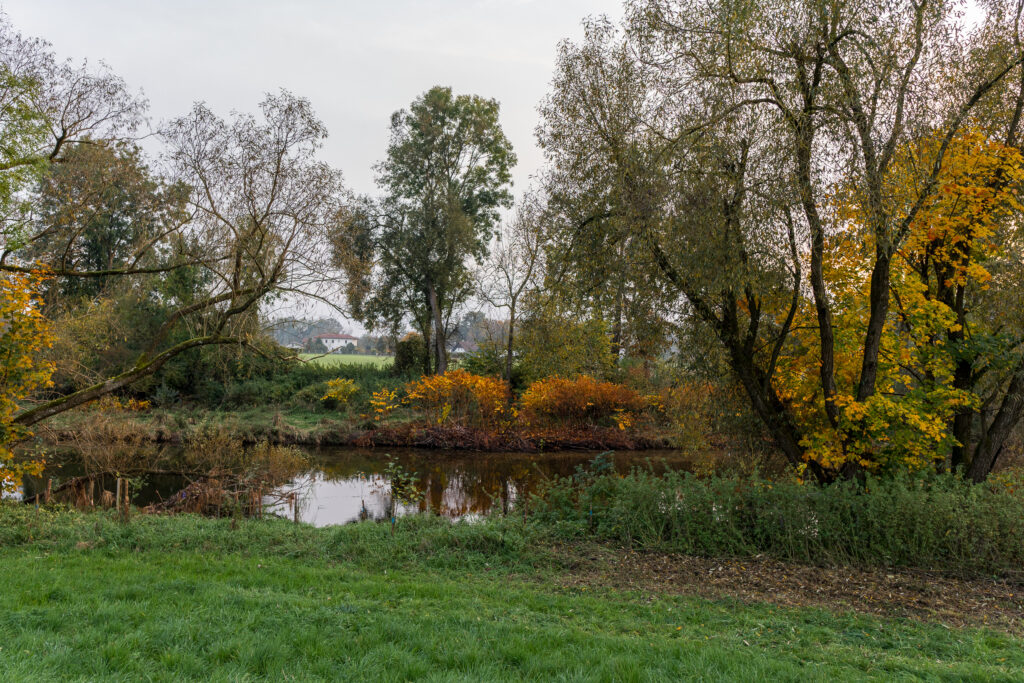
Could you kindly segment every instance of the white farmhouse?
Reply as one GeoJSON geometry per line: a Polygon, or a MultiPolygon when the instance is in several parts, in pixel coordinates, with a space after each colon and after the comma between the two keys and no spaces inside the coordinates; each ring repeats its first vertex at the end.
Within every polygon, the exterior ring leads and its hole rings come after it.
{"type": "Polygon", "coordinates": [[[337,352],[343,349],[350,343],[354,346],[358,346],[358,337],[347,334],[324,333],[313,338],[320,340],[324,345],[329,353],[337,352]]]}

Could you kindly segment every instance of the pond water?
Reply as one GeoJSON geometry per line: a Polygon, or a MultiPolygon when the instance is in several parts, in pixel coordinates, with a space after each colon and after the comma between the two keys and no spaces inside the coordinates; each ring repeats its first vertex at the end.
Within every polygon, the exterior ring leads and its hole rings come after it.
{"type": "MultiPolygon", "coordinates": [[[[294,492],[299,520],[318,526],[340,525],[363,519],[386,519],[391,509],[391,483],[388,472],[397,468],[411,476],[421,497],[417,503],[395,506],[395,515],[429,511],[450,518],[472,518],[494,510],[507,511],[521,497],[527,496],[546,480],[554,476],[569,476],[596,457],[594,452],[525,453],[491,453],[434,450],[325,448],[306,450],[310,468],[264,501],[269,512],[290,518],[296,516],[290,493],[294,492]]],[[[693,470],[697,462],[677,451],[621,452],[613,454],[615,470],[624,473],[637,466],[652,467],[657,471],[668,469],[693,470]]],[[[183,477],[172,475],[147,475],[134,485],[133,504],[144,505],[162,500],[181,490],[187,483],[183,477]]],[[[82,466],[69,450],[53,461],[41,478],[26,478],[22,494],[29,499],[45,490],[47,480],[52,478],[54,487],[62,480],[82,474],[82,466]]],[[[113,479],[102,482],[102,489],[114,490],[113,479]]]]}

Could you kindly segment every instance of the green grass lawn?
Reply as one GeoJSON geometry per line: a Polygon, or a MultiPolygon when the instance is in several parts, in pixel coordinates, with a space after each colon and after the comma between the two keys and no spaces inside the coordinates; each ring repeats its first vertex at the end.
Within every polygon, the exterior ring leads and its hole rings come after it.
{"type": "Polygon", "coordinates": [[[352,354],[330,354],[324,355],[303,353],[298,356],[303,360],[310,360],[315,363],[328,367],[333,367],[341,365],[370,365],[381,367],[392,364],[394,359],[390,356],[379,356],[352,354]]]}
{"type": "Polygon", "coordinates": [[[594,589],[564,588],[558,579],[568,570],[550,562],[507,524],[452,525],[435,519],[404,520],[393,537],[386,526],[372,523],[320,530],[274,521],[241,521],[138,517],[123,525],[107,515],[41,514],[17,510],[0,514],[0,680],[254,680],[666,680],[1021,680],[1024,676],[1024,642],[991,630],[962,629],[807,609],[594,589]]]}

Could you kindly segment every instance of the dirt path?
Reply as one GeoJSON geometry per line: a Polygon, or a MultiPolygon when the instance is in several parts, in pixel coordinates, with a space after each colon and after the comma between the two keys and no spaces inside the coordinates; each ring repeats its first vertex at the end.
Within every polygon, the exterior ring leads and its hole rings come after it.
{"type": "Polygon", "coordinates": [[[565,547],[558,550],[568,570],[561,582],[566,587],[606,587],[655,593],[691,595],[713,598],[729,597],[748,602],[766,602],[782,606],[809,606],[942,623],[953,627],[986,626],[1024,637],[1024,575],[1011,579],[959,579],[917,571],[860,569],[847,567],[826,568],[789,564],[765,558],[725,560],[602,548],[565,547]]]}

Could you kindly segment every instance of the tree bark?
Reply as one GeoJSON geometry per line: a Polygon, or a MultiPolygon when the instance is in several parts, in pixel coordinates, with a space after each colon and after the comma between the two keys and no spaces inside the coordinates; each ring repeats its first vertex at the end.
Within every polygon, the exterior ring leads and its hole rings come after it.
{"type": "Polygon", "coordinates": [[[876,253],[876,259],[872,272],[869,296],[870,311],[863,352],[861,374],[857,390],[856,400],[860,402],[865,400],[874,394],[877,380],[878,360],[884,327],[888,313],[890,290],[890,257],[887,246],[880,245],[876,253]]]}
{"type": "Polygon", "coordinates": [[[617,363],[621,354],[622,344],[623,320],[623,284],[621,281],[617,290],[615,302],[615,311],[612,331],[611,348],[611,352],[613,357],[617,363]]]}
{"type": "Polygon", "coordinates": [[[513,357],[513,349],[514,333],[516,318],[516,305],[514,299],[510,307],[510,311],[509,324],[507,338],[507,344],[505,365],[504,378],[507,382],[511,382],[511,376],[513,357]]]}
{"type": "Polygon", "coordinates": [[[447,369],[447,355],[444,325],[441,311],[436,290],[432,282],[428,284],[428,294],[434,327],[435,374],[444,374],[447,369]]]}
{"type": "Polygon", "coordinates": [[[976,483],[984,481],[994,467],[1006,441],[1024,414],[1024,368],[1019,368],[1009,385],[998,412],[992,422],[979,441],[972,460],[968,468],[967,475],[970,480],[976,483]]]}
{"type": "Polygon", "coordinates": [[[237,339],[222,337],[202,337],[188,340],[166,350],[148,362],[137,366],[121,374],[73,393],[37,406],[15,416],[14,422],[21,425],[30,426],[55,415],[85,404],[129,385],[141,378],[153,374],[172,358],[189,349],[207,345],[220,344],[239,344],[237,339]]]}

